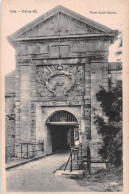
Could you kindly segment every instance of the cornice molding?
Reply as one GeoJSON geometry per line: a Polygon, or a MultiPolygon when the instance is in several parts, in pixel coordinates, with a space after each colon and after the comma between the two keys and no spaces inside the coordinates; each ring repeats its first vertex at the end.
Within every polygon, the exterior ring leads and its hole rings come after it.
{"type": "MultiPolygon", "coordinates": [[[[68,35],[60,36],[60,38],[62,41],[68,39],[69,41],[69,39],[73,40],[78,39],[80,40],[81,38],[85,40],[86,39],[91,38],[92,40],[95,39],[99,38],[104,40],[108,40],[115,35],[112,33],[101,33],[95,34],[95,33],[93,34],[77,35],[68,35]]],[[[59,36],[51,36],[47,37],[33,37],[21,38],[17,38],[12,41],[15,42],[13,43],[18,42],[18,44],[20,43],[24,43],[25,41],[29,42],[27,41],[36,41],[38,42],[42,40],[42,41],[46,41],[46,42],[50,40],[58,40],[59,38],[59,36]]]]}

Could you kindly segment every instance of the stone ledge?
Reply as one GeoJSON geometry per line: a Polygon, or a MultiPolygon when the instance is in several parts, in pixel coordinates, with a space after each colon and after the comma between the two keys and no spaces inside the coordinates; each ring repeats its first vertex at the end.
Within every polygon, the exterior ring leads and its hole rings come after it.
{"type": "Polygon", "coordinates": [[[6,170],[9,170],[16,167],[26,164],[30,162],[38,160],[46,156],[47,155],[41,155],[43,156],[32,158],[33,159],[29,159],[25,161],[22,160],[22,161],[12,165],[8,165],[6,168],[6,170]]]}

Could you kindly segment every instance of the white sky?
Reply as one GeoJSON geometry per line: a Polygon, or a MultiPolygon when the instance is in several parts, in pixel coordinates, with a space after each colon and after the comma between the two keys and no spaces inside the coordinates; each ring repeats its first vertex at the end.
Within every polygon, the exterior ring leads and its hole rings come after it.
{"type": "MultiPolygon", "coordinates": [[[[2,17],[2,60],[4,67],[2,67],[2,74],[6,74],[15,69],[15,52],[13,48],[8,42],[6,37],[33,20],[42,15],[46,12],[58,5],[61,5],[78,13],[84,16],[100,23],[114,30],[119,29],[121,30],[125,25],[124,23],[126,15],[126,13],[123,14],[124,7],[125,5],[122,0],[121,1],[113,0],[80,0],[66,0],[68,1],[60,0],[27,0],[28,1],[22,0],[23,1],[17,0],[5,0],[3,4],[2,17]],[[11,13],[10,10],[36,10],[39,12],[37,13],[11,13]],[[90,14],[90,11],[94,12],[94,11],[98,12],[99,11],[107,12],[108,11],[112,12],[116,12],[116,14],[90,14]]],[[[110,54],[109,61],[113,61],[114,60],[113,55],[114,49],[112,45],[110,49],[110,54]]]]}

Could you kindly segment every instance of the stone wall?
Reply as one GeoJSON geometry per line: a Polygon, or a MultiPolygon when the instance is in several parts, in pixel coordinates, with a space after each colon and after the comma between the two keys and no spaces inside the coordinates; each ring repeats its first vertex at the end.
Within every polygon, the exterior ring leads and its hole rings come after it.
{"type": "Polygon", "coordinates": [[[5,77],[5,157],[7,163],[11,158],[15,156],[15,105],[14,101],[15,95],[15,71],[14,71],[10,73],[5,77]]]}
{"type": "Polygon", "coordinates": [[[6,128],[5,135],[5,146],[6,144],[5,149],[6,153],[5,154],[6,158],[6,162],[8,162],[10,159],[11,158],[15,156],[15,122],[14,118],[15,120],[14,109],[14,96],[6,96],[5,101],[5,128],[6,128]]]}
{"type": "Polygon", "coordinates": [[[70,58],[81,57],[96,56],[106,54],[104,53],[105,51],[108,56],[108,48],[110,44],[110,42],[109,40],[105,38],[104,42],[101,38],[87,38],[87,40],[84,39],[86,38],[74,38],[70,39],[64,38],[66,39],[62,39],[60,44],[59,44],[58,40],[41,40],[43,41],[33,40],[29,41],[29,43],[26,41],[22,42],[19,46],[16,47],[16,56],[23,59],[31,58],[32,56],[32,59],[36,59],[37,57],[41,59],[59,58],[59,54],[62,58],[66,57],[64,58],[72,57],[70,58]],[[59,45],[60,45],[60,49],[59,50],[59,45]]]}
{"type": "MultiPolygon", "coordinates": [[[[99,107],[97,102],[95,100],[95,94],[98,89],[99,91],[99,86],[102,85],[106,88],[108,87],[107,78],[108,67],[107,58],[108,54],[107,50],[110,43],[108,40],[102,41],[97,38],[95,39],[70,39],[69,41],[66,39],[62,39],[60,53],[62,58],[58,59],[59,53],[59,44],[56,40],[52,41],[34,41],[30,41],[29,43],[26,41],[20,45],[17,49],[17,68],[16,77],[17,81],[15,83],[17,88],[15,101],[16,107],[16,142],[37,142],[37,136],[36,136],[38,128],[36,110],[37,102],[42,102],[45,107],[45,105],[49,107],[53,106],[57,106],[61,107],[63,105],[64,107],[71,106],[80,106],[81,108],[80,120],[81,124],[80,129],[80,137],[85,148],[91,140],[92,156],[97,157],[97,152],[95,149],[100,142],[100,138],[98,136],[96,131],[93,126],[93,118],[92,111],[93,107],[99,107]],[[31,60],[29,59],[31,56],[31,60]]],[[[42,141],[46,142],[46,135],[42,141]]],[[[46,129],[45,124],[44,126],[44,131],[46,129]]],[[[45,146],[46,151],[48,146],[45,146]]]]}
{"type": "MultiPolygon", "coordinates": [[[[47,94],[43,90],[43,96],[39,94],[39,88],[42,86],[38,86],[37,77],[39,68],[42,69],[43,67],[32,65],[30,70],[29,68],[29,78],[31,72],[30,85],[31,90],[31,94],[28,100],[32,99],[31,104],[30,112],[31,116],[30,129],[30,136],[31,142],[42,142],[45,138],[46,135],[42,137],[46,129],[46,121],[51,113],[57,110],[65,110],[70,111],[78,118],[81,131],[80,132],[80,141],[85,140],[85,127],[86,129],[86,135],[90,139],[91,154],[92,158],[98,158],[98,150],[101,145],[101,138],[98,134],[93,123],[94,110],[95,108],[100,115],[102,112],[98,102],[96,100],[96,91],[97,93],[102,85],[106,89],[108,89],[108,77],[111,75],[113,85],[115,85],[116,81],[121,79],[121,72],[122,68],[121,63],[109,63],[101,61],[89,60],[84,59],[80,61],[81,66],[82,68],[82,64],[85,64],[85,81],[83,73],[76,81],[82,78],[82,83],[85,83],[85,90],[84,90],[82,86],[77,91],[79,95],[75,94],[70,95],[70,91],[65,98],[61,100],[60,98],[56,99],[54,97],[49,99],[48,93],[51,94],[48,90],[47,94]],[[75,110],[71,107],[80,107],[80,114],[76,115],[78,111],[75,110]],[[85,91],[84,100],[84,102],[82,97],[85,91]],[[50,110],[49,113],[46,114],[46,110],[50,110]],[[91,113],[90,110],[90,101],[91,103],[91,113]],[[91,64],[87,65],[89,61],[91,64]],[[38,99],[38,103],[35,101],[38,99]],[[90,116],[91,118],[91,124],[90,121],[90,116]],[[91,125],[91,130],[89,129],[91,125]],[[82,117],[79,116],[82,115],[82,117]]],[[[14,146],[20,136],[19,130],[18,123],[20,123],[20,117],[16,116],[21,112],[16,108],[20,107],[20,102],[15,104],[14,99],[16,100],[15,95],[17,94],[17,90],[20,89],[20,83],[18,80],[20,76],[18,74],[14,79],[14,71],[12,74],[6,77],[6,96],[5,100],[6,108],[5,106],[6,112],[6,161],[15,156],[14,146]],[[16,89],[16,94],[13,94],[15,87],[16,89]],[[16,118],[16,123],[15,120],[15,116],[16,118]],[[14,136],[17,135],[17,137],[14,136]]],[[[74,76],[77,78],[75,75],[79,74],[75,71],[78,60],[71,60],[62,60],[63,64],[67,64],[64,67],[68,70],[71,66],[74,76]],[[68,67],[69,63],[73,64],[68,67]]],[[[23,94],[24,102],[26,102],[27,98],[28,85],[22,84],[26,90],[23,94]]],[[[53,63],[53,66],[48,66],[52,68],[57,69],[57,61],[55,60],[54,62],[49,60],[50,61],[46,61],[46,64],[53,63]]],[[[23,75],[27,74],[27,70],[22,65],[22,69],[24,69],[23,75]]],[[[43,68],[48,72],[50,72],[47,69],[48,65],[43,68]]],[[[46,141],[44,146],[47,147],[46,141]]],[[[21,73],[21,71],[18,72],[21,73]]],[[[21,134],[24,135],[24,133],[21,134]]]]}
{"type": "Polygon", "coordinates": [[[120,62],[111,62],[113,63],[109,63],[109,76],[111,83],[112,86],[115,86],[117,81],[120,80],[122,80],[122,63],[120,62]]]}
{"type": "MultiPolygon", "coordinates": [[[[121,69],[113,65],[108,66],[107,60],[100,59],[96,58],[82,58],[81,60],[77,59],[62,59],[57,66],[58,60],[45,60],[40,62],[35,60],[34,62],[27,62],[27,66],[20,64],[17,69],[15,80],[16,95],[15,100],[15,114],[16,122],[7,118],[6,119],[7,126],[6,127],[8,132],[7,145],[13,145],[13,149],[10,152],[9,156],[14,156],[14,124],[15,126],[15,143],[22,142],[31,142],[40,142],[46,140],[46,135],[42,138],[43,132],[46,128],[46,125],[42,111],[41,110],[40,115],[36,113],[37,109],[37,102],[41,102],[40,109],[45,106],[48,106],[49,109],[53,110],[52,107],[56,110],[56,106],[60,111],[62,104],[64,110],[70,106],[72,111],[72,106],[80,106],[80,116],[79,120],[80,124],[80,140],[86,143],[90,141],[91,155],[93,159],[98,159],[98,150],[101,145],[101,138],[98,134],[93,123],[94,110],[95,108],[100,115],[102,112],[98,102],[96,100],[96,91],[97,93],[102,85],[106,89],[108,89],[108,73],[115,74],[121,69]],[[53,92],[50,92],[45,84],[46,80],[45,76],[49,76],[55,72],[60,71],[57,67],[61,67],[64,72],[69,72],[74,76],[75,86],[68,92],[66,96],[55,96],[53,92]],[[42,122],[42,127],[37,127],[41,124],[42,122]],[[43,118],[38,122],[40,117],[43,118]],[[42,66],[41,65],[42,63],[46,63],[42,66]],[[62,63],[64,65],[59,65],[62,63]],[[35,64],[38,62],[38,65],[35,64]],[[38,128],[42,128],[41,130],[38,128]]],[[[14,113],[14,109],[12,108],[14,101],[14,96],[7,96],[6,99],[6,105],[9,109],[9,111],[6,107],[6,113],[10,114],[14,113]]],[[[47,151],[47,145],[45,142],[45,148],[47,151]]],[[[114,77],[117,79],[117,76],[114,77]]],[[[76,114],[76,111],[73,112],[76,114]]]]}

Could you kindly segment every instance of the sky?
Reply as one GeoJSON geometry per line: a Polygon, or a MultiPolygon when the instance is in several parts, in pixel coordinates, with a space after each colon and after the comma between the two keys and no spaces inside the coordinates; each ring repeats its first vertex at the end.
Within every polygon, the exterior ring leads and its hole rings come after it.
{"type": "MultiPolygon", "coordinates": [[[[100,23],[114,30],[118,29],[119,30],[123,30],[124,27],[125,29],[126,14],[124,9],[125,5],[125,1],[119,0],[120,1],[114,0],[90,0],[92,1],[86,0],[66,0],[68,1],[60,0],[26,0],[28,1],[22,0],[23,1],[17,0],[4,0],[2,6],[2,74],[6,74],[10,72],[15,69],[15,52],[13,47],[9,44],[7,40],[7,36],[10,35],[17,30],[38,17],[42,15],[51,9],[58,5],[61,5],[67,8],[84,16],[100,23]],[[21,14],[22,10],[37,10],[37,13],[22,13],[21,14]],[[112,12],[116,14],[112,14],[109,12],[112,12]],[[17,13],[14,12],[16,11],[17,13]],[[124,14],[123,13],[124,10],[124,14]]],[[[114,59],[114,47],[117,47],[113,45],[109,48],[109,52],[110,50],[109,61],[113,61],[114,59]]]]}

